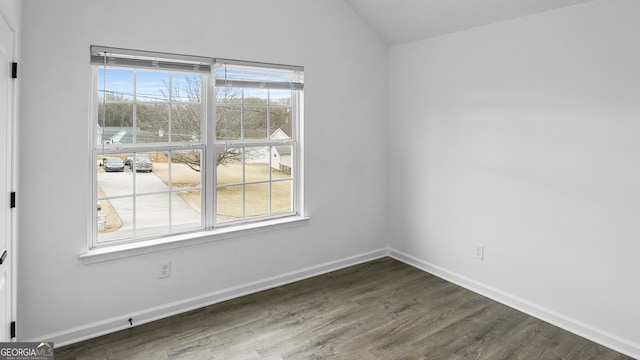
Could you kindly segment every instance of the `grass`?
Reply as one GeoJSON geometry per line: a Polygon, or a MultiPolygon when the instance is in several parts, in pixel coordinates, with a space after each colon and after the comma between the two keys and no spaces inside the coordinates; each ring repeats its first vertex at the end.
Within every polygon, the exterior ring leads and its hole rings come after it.
{"type": "MultiPolygon", "coordinates": [[[[232,219],[241,219],[243,215],[243,186],[234,184],[242,183],[242,163],[230,163],[217,167],[217,177],[219,185],[229,185],[217,189],[217,216],[232,219]]],[[[245,204],[244,215],[248,217],[269,216],[269,183],[247,185],[244,190],[245,204]]],[[[273,182],[271,191],[272,205],[272,214],[282,214],[291,212],[291,181],[273,182]]],[[[171,171],[172,187],[186,188],[199,186],[201,173],[193,170],[184,164],[173,164],[171,171]]],[[[271,168],[266,164],[250,163],[245,166],[245,182],[267,181],[271,172],[272,179],[289,179],[290,176],[271,168]]],[[[187,190],[178,194],[197,211],[201,212],[201,190],[187,190]]],[[[169,176],[168,165],[164,163],[154,163],[154,174],[168,184],[169,176]]]]}
{"type": "MultiPolygon", "coordinates": [[[[120,218],[117,213],[108,200],[100,200],[100,209],[98,213],[98,217],[105,216],[106,220],[105,226],[98,226],[98,233],[112,232],[118,230],[122,226],[122,222],[120,218]]],[[[102,188],[98,187],[98,198],[105,197],[105,193],[103,192],[102,188]]]]}

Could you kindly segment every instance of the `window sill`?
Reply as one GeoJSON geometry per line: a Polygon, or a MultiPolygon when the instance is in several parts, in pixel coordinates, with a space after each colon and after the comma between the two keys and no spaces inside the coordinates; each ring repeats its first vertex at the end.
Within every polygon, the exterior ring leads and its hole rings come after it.
{"type": "Polygon", "coordinates": [[[232,238],[262,233],[266,231],[275,231],[302,225],[310,219],[309,217],[296,216],[253,223],[236,226],[225,227],[213,230],[205,230],[193,233],[183,234],[156,239],[125,244],[92,249],[83,254],[80,254],[79,257],[85,265],[103,262],[168,250],[232,238]]]}

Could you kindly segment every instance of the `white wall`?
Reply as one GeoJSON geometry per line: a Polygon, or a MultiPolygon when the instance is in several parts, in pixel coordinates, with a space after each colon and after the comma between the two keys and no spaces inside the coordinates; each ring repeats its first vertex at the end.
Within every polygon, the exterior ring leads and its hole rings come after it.
{"type": "Polygon", "coordinates": [[[640,244],[640,29],[640,2],[633,0],[601,0],[392,48],[388,57],[389,109],[390,212],[393,255],[629,354],[640,356],[640,289],[638,285],[640,244]],[[485,246],[485,261],[473,258],[476,242],[485,246]]]}
{"type": "Polygon", "coordinates": [[[386,119],[385,90],[386,48],[341,0],[212,1],[208,0],[89,1],[85,0],[24,0],[23,7],[24,22],[19,162],[20,193],[18,197],[20,258],[18,335],[20,340],[44,339],[57,341],[59,345],[124,326],[129,315],[135,315],[138,322],[214,300],[384,254],[387,235],[386,168],[379,163],[386,158],[386,119]],[[90,44],[297,65],[305,66],[306,206],[311,220],[303,226],[87,266],[77,258],[87,247],[87,214],[91,187],[88,174],[89,97],[90,93],[89,49],[90,44]],[[164,260],[172,261],[172,278],[156,279],[156,266],[164,260]]]}
{"type": "MultiPolygon", "coordinates": [[[[0,221],[0,232],[8,234],[11,237],[6,244],[7,256],[4,267],[9,266],[11,270],[8,278],[3,277],[3,281],[7,281],[3,286],[8,290],[3,292],[3,296],[8,294],[11,299],[3,299],[3,307],[2,311],[9,311],[1,317],[5,322],[0,325],[4,328],[2,332],[3,336],[8,335],[9,323],[15,320],[16,316],[17,296],[16,286],[17,248],[15,238],[16,229],[15,224],[16,219],[13,213],[2,212],[3,217],[0,221]],[[9,219],[4,218],[4,214],[8,215],[9,219]],[[10,306],[5,310],[4,305],[10,306]]],[[[0,136],[3,140],[1,146],[6,146],[9,151],[8,155],[11,157],[8,162],[3,162],[7,167],[0,170],[0,176],[6,177],[7,182],[1,182],[7,186],[2,186],[1,191],[6,191],[6,195],[0,196],[4,200],[8,200],[9,192],[16,190],[16,175],[13,169],[15,165],[17,141],[13,137],[16,131],[17,117],[16,103],[18,105],[19,93],[18,81],[12,80],[12,103],[11,110],[14,115],[7,127],[2,127],[3,132],[0,136]]],[[[14,48],[12,52],[13,57],[10,61],[20,62],[20,56],[17,44],[20,40],[21,28],[21,6],[19,0],[0,0],[0,15],[4,18],[0,20],[7,23],[12,30],[14,35],[14,48]]],[[[4,66],[9,66],[9,64],[4,64],[4,66]]],[[[4,86],[8,86],[5,82],[4,86]]]]}
{"type": "Polygon", "coordinates": [[[20,29],[21,23],[21,5],[19,0],[0,0],[0,9],[6,18],[9,23],[14,29],[17,33],[20,29]]]}

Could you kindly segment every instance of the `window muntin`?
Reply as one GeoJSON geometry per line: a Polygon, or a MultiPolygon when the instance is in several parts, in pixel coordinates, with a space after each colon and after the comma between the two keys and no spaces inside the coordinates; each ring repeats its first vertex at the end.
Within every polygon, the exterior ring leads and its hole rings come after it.
{"type": "Polygon", "coordinates": [[[298,132],[302,83],[302,68],[277,65],[258,66],[254,63],[96,47],[92,47],[92,63],[94,67],[94,112],[95,140],[93,149],[96,210],[93,219],[91,248],[155,238],[173,234],[289,216],[299,216],[298,132]],[[105,171],[104,158],[120,158],[125,164],[123,171],[105,171]],[[140,157],[151,159],[150,164],[140,162],[140,157]]]}

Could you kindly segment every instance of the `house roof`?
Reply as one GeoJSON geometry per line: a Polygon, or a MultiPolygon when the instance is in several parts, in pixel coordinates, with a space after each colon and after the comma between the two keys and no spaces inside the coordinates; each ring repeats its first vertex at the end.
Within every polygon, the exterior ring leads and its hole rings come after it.
{"type": "Polygon", "coordinates": [[[276,146],[275,148],[279,155],[291,155],[291,146],[276,146]]]}
{"type": "Polygon", "coordinates": [[[272,139],[280,139],[291,138],[292,131],[291,122],[287,122],[271,133],[270,137],[272,139]]]}
{"type": "Polygon", "coordinates": [[[291,122],[287,121],[286,123],[282,125],[279,129],[280,129],[289,137],[291,137],[292,131],[292,129],[291,122]]]}
{"type": "MultiPolygon", "coordinates": [[[[118,143],[123,144],[133,144],[134,127],[105,127],[101,130],[102,132],[102,141],[107,140],[115,136],[120,130],[125,130],[126,132],[118,141],[118,143]]],[[[138,129],[136,130],[137,134],[137,138],[138,142],[157,142],[158,137],[157,132],[146,131],[138,129]]],[[[97,135],[100,136],[100,129],[97,135]]]]}

